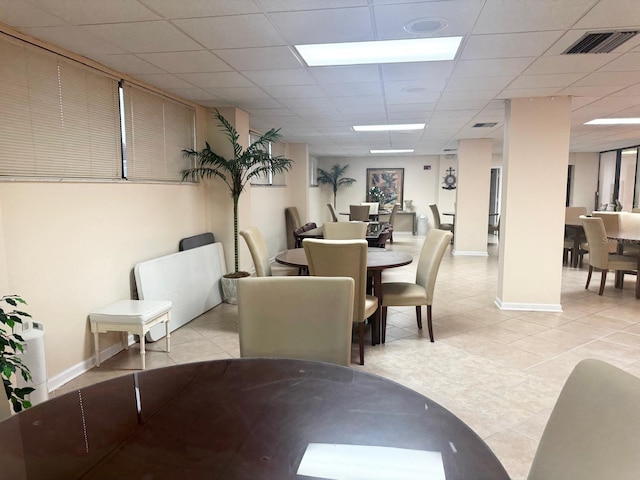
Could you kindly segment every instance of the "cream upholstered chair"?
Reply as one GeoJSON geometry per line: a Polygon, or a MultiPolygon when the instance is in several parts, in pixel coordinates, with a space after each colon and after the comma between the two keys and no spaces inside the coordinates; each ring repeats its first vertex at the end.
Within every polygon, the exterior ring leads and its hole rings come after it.
{"type": "Polygon", "coordinates": [[[364,222],[330,222],[323,225],[324,233],[324,238],[330,240],[342,240],[361,239],[365,239],[368,224],[364,222]]]}
{"type": "Polygon", "coordinates": [[[379,211],[379,203],[377,202],[361,202],[360,205],[367,205],[370,207],[369,210],[369,215],[378,215],[379,211]]]}
{"type": "Polygon", "coordinates": [[[434,222],[434,229],[444,230],[448,231],[453,232],[454,227],[452,223],[442,223],[440,219],[439,209],[436,204],[430,204],[429,206],[431,210],[433,216],[434,222]]]}
{"type": "MultiPolygon", "coordinates": [[[[637,275],[638,264],[635,258],[610,253],[609,250],[605,227],[602,219],[598,217],[592,217],[580,216],[582,222],[589,246],[589,269],[585,289],[588,289],[594,268],[601,271],[601,280],[600,284],[599,295],[603,295],[608,270],[623,271],[635,271],[637,275]]],[[[636,295],[640,295],[640,276],[636,275],[636,295]]]]}
{"type": "Polygon", "coordinates": [[[350,205],[350,215],[349,217],[350,221],[362,221],[369,222],[369,216],[370,210],[369,205],[350,205]]]}
{"type": "Polygon", "coordinates": [[[594,480],[612,479],[621,480],[638,479],[640,470],[640,456],[637,449],[640,444],[640,379],[618,368],[596,359],[586,359],[578,363],[566,381],[544,430],[528,476],[528,480],[563,480],[567,479],[594,480]]]}
{"type": "Polygon", "coordinates": [[[389,240],[392,245],[393,243],[393,230],[397,213],[401,206],[400,204],[394,204],[389,217],[389,222],[388,222],[390,229],[390,233],[389,240]]]}
{"type": "Polygon", "coordinates": [[[328,203],[327,206],[330,212],[331,217],[333,222],[338,222],[338,219],[337,214],[334,207],[331,203],[328,203]]]}
{"type": "Polygon", "coordinates": [[[447,247],[451,240],[452,233],[437,229],[430,229],[427,234],[421,252],[417,268],[416,283],[394,282],[382,283],[382,341],[384,342],[386,328],[387,306],[416,306],[417,327],[422,329],[421,308],[422,304],[427,306],[427,322],[430,341],[434,342],[432,323],[432,311],[433,297],[436,279],[440,264],[447,247]]]}
{"type": "Polygon", "coordinates": [[[292,358],[321,361],[349,366],[351,357],[351,339],[352,333],[354,282],[351,278],[286,277],[254,278],[242,278],[238,283],[238,308],[240,353],[242,357],[269,357],[292,358]]]}
{"type": "Polygon", "coordinates": [[[287,243],[287,248],[290,249],[295,248],[295,237],[293,233],[294,231],[302,226],[297,207],[285,207],[285,224],[287,243]]]}
{"type": "Polygon", "coordinates": [[[364,365],[364,321],[375,313],[378,307],[378,297],[366,295],[367,273],[367,240],[327,240],[305,239],[303,245],[308,263],[310,276],[329,276],[352,277],[355,282],[354,296],[353,321],[358,327],[360,365],[364,365]]]}
{"type": "Polygon", "coordinates": [[[0,399],[0,421],[4,420],[10,417],[11,415],[11,408],[10,403],[3,391],[2,395],[3,395],[0,399]]]}
{"type": "Polygon", "coordinates": [[[261,277],[272,276],[272,271],[269,256],[268,249],[263,237],[259,229],[255,227],[250,227],[238,233],[245,239],[245,240],[250,251],[254,264],[256,272],[256,276],[261,277]]]}

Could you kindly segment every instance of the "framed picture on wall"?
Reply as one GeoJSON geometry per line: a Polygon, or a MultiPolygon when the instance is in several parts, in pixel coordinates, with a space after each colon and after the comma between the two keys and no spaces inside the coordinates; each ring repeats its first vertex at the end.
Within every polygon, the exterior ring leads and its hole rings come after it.
{"type": "Polygon", "coordinates": [[[396,203],[403,205],[404,168],[367,168],[367,197],[368,201],[379,201],[381,207],[387,210],[391,210],[396,203]],[[375,198],[375,194],[380,194],[382,198],[375,198]]]}

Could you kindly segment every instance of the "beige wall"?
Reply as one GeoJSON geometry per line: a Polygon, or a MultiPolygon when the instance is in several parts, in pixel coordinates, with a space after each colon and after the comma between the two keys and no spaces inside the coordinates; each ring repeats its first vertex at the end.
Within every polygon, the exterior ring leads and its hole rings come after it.
{"type": "Polygon", "coordinates": [[[570,206],[585,206],[588,212],[592,211],[595,207],[595,193],[597,189],[599,153],[569,153],[569,164],[574,165],[574,175],[571,195],[570,200],[570,206]]]}
{"type": "MultiPolygon", "coordinates": [[[[6,282],[4,292],[21,294],[28,303],[27,311],[45,325],[45,340],[49,378],[54,378],[92,357],[93,348],[88,321],[88,312],[117,300],[131,298],[131,273],[135,263],[177,251],[179,239],[205,231],[205,218],[201,188],[188,185],[105,183],[4,182],[0,184],[0,229],[2,233],[0,258],[6,258],[6,282]]],[[[103,348],[120,339],[119,335],[103,336],[103,348]]]]}

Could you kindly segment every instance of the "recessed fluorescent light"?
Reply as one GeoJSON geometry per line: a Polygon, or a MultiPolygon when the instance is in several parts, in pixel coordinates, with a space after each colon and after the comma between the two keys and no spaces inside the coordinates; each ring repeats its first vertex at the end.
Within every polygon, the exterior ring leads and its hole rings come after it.
{"type": "Polygon", "coordinates": [[[605,118],[595,119],[585,123],[585,125],[623,125],[636,124],[640,124],[640,118],[633,118],[605,118]]]}
{"type": "Polygon", "coordinates": [[[366,64],[414,62],[453,60],[455,57],[463,37],[456,36],[454,37],[436,37],[412,39],[321,44],[295,45],[296,49],[308,66],[349,65],[366,64]]]}
{"type": "Polygon", "coordinates": [[[413,153],[415,149],[381,149],[375,150],[377,149],[373,149],[369,152],[373,154],[386,153],[413,153]]]}
{"type": "Polygon", "coordinates": [[[420,123],[416,124],[403,124],[381,125],[360,125],[351,127],[356,131],[360,132],[389,131],[416,130],[424,129],[425,125],[424,123],[420,123]]]}

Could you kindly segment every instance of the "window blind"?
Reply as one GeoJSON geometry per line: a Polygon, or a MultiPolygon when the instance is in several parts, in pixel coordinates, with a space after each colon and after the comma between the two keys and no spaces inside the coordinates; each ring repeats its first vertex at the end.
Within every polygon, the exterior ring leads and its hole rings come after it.
{"type": "Polygon", "coordinates": [[[126,136],[125,152],[126,178],[133,180],[182,181],[182,170],[192,167],[192,160],[183,156],[182,150],[194,148],[195,113],[192,108],[169,99],[144,88],[124,83],[125,124],[126,136]]]}
{"type": "Polygon", "coordinates": [[[0,35],[0,108],[3,120],[0,124],[0,176],[111,179],[121,177],[120,131],[117,80],[113,78],[60,56],[12,39],[5,35],[0,35]]]}

